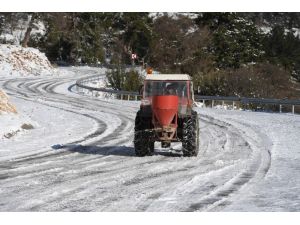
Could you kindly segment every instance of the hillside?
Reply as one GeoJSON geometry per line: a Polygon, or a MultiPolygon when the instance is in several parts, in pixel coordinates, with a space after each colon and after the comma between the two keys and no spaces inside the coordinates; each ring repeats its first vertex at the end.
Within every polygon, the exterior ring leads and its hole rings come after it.
{"type": "MultiPolygon", "coordinates": [[[[45,54],[52,64],[65,65],[88,65],[97,66],[128,65],[132,64],[142,66],[147,65],[162,73],[188,73],[193,77],[194,87],[202,95],[212,95],[275,98],[300,98],[298,88],[300,81],[300,13],[175,13],[100,13],[0,13],[0,37],[6,37],[13,36],[12,40],[15,45],[30,46],[38,49],[45,54]],[[138,57],[134,60],[130,59],[133,52],[138,57]]],[[[24,74],[28,73],[39,74],[35,69],[24,69],[24,74]]],[[[10,43],[8,39],[0,38],[1,43],[10,43]]]]}

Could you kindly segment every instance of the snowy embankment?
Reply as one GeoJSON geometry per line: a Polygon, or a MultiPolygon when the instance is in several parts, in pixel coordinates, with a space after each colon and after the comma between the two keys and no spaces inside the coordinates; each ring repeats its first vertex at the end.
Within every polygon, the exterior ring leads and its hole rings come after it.
{"type": "Polygon", "coordinates": [[[15,134],[20,131],[22,124],[22,118],[21,121],[19,117],[17,114],[16,108],[9,101],[8,97],[5,92],[0,90],[0,139],[5,138],[9,138],[13,136],[15,134]]]}
{"type": "MultiPolygon", "coordinates": [[[[0,44],[0,79],[7,77],[16,78],[37,76],[42,75],[42,76],[53,75],[55,71],[48,60],[46,56],[38,50],[33,48],[24,48],[20,46],[4,44],[0,44]]],[[[17,112],[18,107],[16,107],[9,102],[9,97],[4,92],[0,90],[0,139],[11,138],[17,134],[25,132],[29,130],[34,129],[35,122],[30,119],[28,115],[21,114],[23,112],[17,112]]]]}
{"type": "MultiPolygon", "coordinates": [[[[57,86],[56,83],[63,82],[64,84],[66,79],[70,79],[74,80],[74,73],[70,67],[67,71],[64,69],[58,69],[55,71],[60,76],[45,76],[42,74],[38,77],[31,75],[21,78],[16,75],[11,77],[7,75],[0,80],[0,88],[3,88],[10,96],[10,102],[17,108],[18,114],[4,112],[0,117],[0,123],[1,137],[0,160],[10,160],[16,157],[26,157],[27,155],[40,153],[41,154],[51,148],[55,149],[63,143],[74,143],[93,133],[99,126],[88,112],[87,114],[82,108],[80,112],[75,113],[72,107],[68,108],[61,104],[64,102],[58,98],[53,101],[53,93],[47,93],[57,86]],[[30,96],[26,93],[31,93],[30,89],[37,92],[30,96]],[[46,91],[42,88],[47,88],[46,91]]],[[[91,75],[91,69],[86,69],[82,68],[83,71],[91,75]]],[[[68,92],[69,83],[64,89],[65,92],[68,92]]]]}
{"type": "MultiPolygon", "coordinates": [[[[33,48],[25,48],[16,45],[0,44],[0,81],[13,78],[16,79],[21,79],[39,76],[44,77],[55,75],[64,75],[64,71],[53,68],[46,56],[38,50],[33,48]]],[[[37,121],[32,120],[31,115],[32,112],[28,112],[20,110],[23,105],[16,105],[14,100],[12,105],[9,101],[9,96],[5,92],[0,90],[0,140],[10,139],[14,139],[14,137],[27,133],[32,133],[32,130],[40,126],[37,121]]],[[[73,74],[69,70],[68,74],[73,74]]]]}
{"type": "Polygon", "coordinates": [[[41,75],[45,76],[46,75],[52,75],[54,72],[53,68],[44,53],[42,53],[38,50],[33,48],[24,48],[20,46],[3,44],[0,44],[0,77],[7,76],[24,76],[41,75]]]}
{"type": "Polygon", "coordinates": [[[7,139],[11,138],[21,132],[21,133],[27,130],[31,130],[35,127],[31,124],[35,124],[34,123],[28,116],[24,115],[18,113],[16,107],[12,104],[10,103],[9,98],[5,92],[0,90],[0,140],[7,139]]]}

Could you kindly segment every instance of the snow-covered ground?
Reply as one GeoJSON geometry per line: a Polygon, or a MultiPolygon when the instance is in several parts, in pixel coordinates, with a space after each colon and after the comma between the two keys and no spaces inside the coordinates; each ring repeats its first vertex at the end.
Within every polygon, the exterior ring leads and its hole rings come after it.
{"type": "MultiPolygon", "coordinates": [[[[32,77],[42,75],[42,76],[53,75],[58,75],[57,70],[53,68],[44,53],[42,53],[38,50],[33,48],[24,48],[20,46],[5,44],[0,44],[0,79],[5,80],[5,77],[10,78],[15,78],[20,79],[21,76],[32,77]]],[[[32,129],[33,123],[29,117],[21,112],[17,113],[18,111],[13,104],[10,103],[8,98],[6,94],[0,90],[0,139],[11,138],[16,135],[22,133],[26,132],[26,130],[32,129]]]]}
{"type": "Polygon", "coordinates": [[[0,125],[1,123],[0,130],[0,140],[2,143],[5,139],[9,139],[16,135],[20,133],[26,132],[27,128],[26,129],[26,124],[30,126],[31,125],[32,127],[34,122],[29,118],[30,117],[19,115],[20,114],[2,113],[0,116],[0,125]],[[25,129],[22,128],[22,126],[25,126],[25,129]]]}
{"type": "Polygon", "coordinates": [[[31,119],[34,124],[34,129],[16,135],[9,139],[1,140],[0,155],[0,211],[300,211],[300,177],[299,172],[300,148],[300,115],[250,112],[218,109],[198,108],[200,124],[200,152],[198,157],[188,158],[181,157],[180,144],[174,144],[170,150],[164,150],[157,144],[154,156],[141,158],[135,156],[132,142],[135,114],[139,106],[139,102],[131,102],[112,99],[103,99],[78,94],[73,85],[76,79],[91,75],[103,73],[103,69],[77,68],[61,68],[61,76],[26,77],[20,78],[0,77],[0,86],[10,95],[12,103],[17,107],[19,112],[31,119]]]}

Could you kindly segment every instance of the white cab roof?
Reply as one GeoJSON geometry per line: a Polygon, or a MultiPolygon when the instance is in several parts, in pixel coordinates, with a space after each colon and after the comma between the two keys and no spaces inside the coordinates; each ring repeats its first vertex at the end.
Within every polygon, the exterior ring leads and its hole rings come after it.
{"type": "Polygon", "coordinates": [[[187,74],[148,74],[147,76],[146,74],[145,80],[191,80],[191,77],[187,74]]]}

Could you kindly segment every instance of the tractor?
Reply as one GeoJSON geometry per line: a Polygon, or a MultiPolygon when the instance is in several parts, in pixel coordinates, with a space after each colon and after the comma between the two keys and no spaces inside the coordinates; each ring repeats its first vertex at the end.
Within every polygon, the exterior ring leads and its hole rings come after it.
{"type": "Polygon", "coordinates": [[[183,156],[189,157],[192,156],[197,156],[199,149],[199,122],[197,116],[197,112],[193,110],[194,101],[193,84],[189,75],[185,74],[148,74],[145,78],[144,83],[140,92],[142,96],[140,108],[136,115],[135,121],[134,144],[135,152],[137,156],[145,156],[154,155],[154,142],[161,142],[161,148],[170,148],[172,142],[182,142],[182,150],[183,156]]]}

